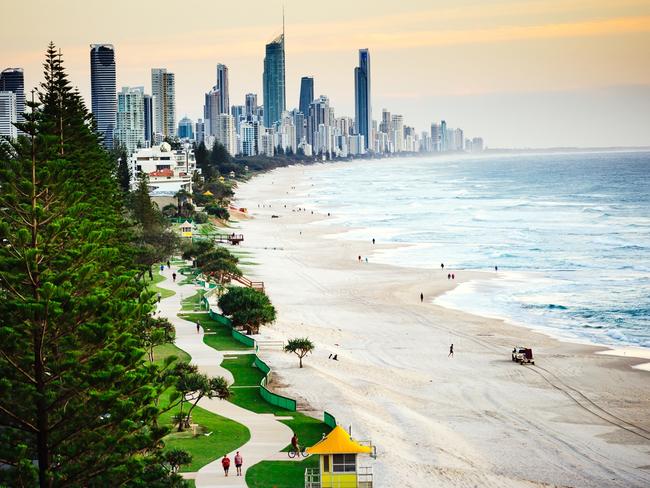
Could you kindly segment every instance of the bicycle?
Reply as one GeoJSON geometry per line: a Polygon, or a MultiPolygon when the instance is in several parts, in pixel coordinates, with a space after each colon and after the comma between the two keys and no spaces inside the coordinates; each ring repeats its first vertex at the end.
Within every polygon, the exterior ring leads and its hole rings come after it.
{"type": "Polygon", "coordinates": [[[298,450],[294,448],[291,449],[293,450],[288,451],[288,454],[289,458],[294,458],[298,456],[302,455],[302,457],[306,457],[309,455],[306,451],[305,447],[300,448],[300,446],[298,446],[298,450]]]}

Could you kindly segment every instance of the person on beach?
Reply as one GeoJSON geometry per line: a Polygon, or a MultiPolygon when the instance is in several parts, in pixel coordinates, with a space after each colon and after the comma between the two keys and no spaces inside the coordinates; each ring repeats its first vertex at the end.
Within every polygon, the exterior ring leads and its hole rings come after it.
{"type": "Polygon", "coordinates": [[[444,263],[441,263],[441,269],[444,270],[444,263]]]}
{"type": "Polygon", "coordinates": [[[361,258],[362,259],[360,255],[358,257],[358,261],[361,262],[361,258]]]}
{"type": "Polygon", "coordinates": [[[448,280],[451,279],[451,275],[452,274],[448,273],[448,280]]]}
{"type": "Polygon", "coordinates": [[[454,347],[453,342],[450,346],[448,357],[454,357],[454,347]]]}
{"type": "Polygon", "coordinates": [[[374,246],[375,242],[375,238],[372,239],[372,243],[374,246]]]}
{"type": "Polygon", "coordinates": [[[499,271],[498,270],[498,266],[493,267],[495,268],[495,272],[499,271]]]}
{"type": "Polygon", "coordinates": [[[176,280],[176,278],[177,276],[175,272],[172,274],[173,282],[177,281],[176,280]]]}
{"type": "Polygon", "coordinates": [[[226,478],[228,475],[228,473],[230,465],[230,460],[227,454],[225,454],[221,461],[224,471],[226,478]]]}
{"type": "Polygon", "coordinates": [[[451,276],[452,280],[456,279],[455,278],[455,274],[453,272],[451,276]]]}
{"type": "Polygon", "coordinates": [[[241,468],[243,463],[243,458],[238,450],[235,456],[234,455],[234,460],[236,468],[236,475],[238,476],[242,476],[241,468]]]}
{"type": "Polygon", "coordinates": [[[420,294],[421,304],[423,301],[423,297],[424,299],[423,293],[420,294]]]}

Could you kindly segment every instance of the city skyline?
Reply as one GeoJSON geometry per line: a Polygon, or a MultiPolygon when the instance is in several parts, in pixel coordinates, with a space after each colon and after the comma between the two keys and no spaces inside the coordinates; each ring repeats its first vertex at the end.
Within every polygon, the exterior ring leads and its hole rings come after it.
{"type": "MultiPolygon", "coordinates": [[[[314,22],[309,6],[287,2],[286,97],[290,109],[298,98],[300,78],[308,73],[318,80],[314,96],[327,95],[340,113],[354,115],[354,93],[350,71],[356,64],[357,49],[367,46],[373,53],[373,103],[376,112],[385,106],[422,131],[444,117],[451,125],[464,127],[468,133],[483,135],[491,147],[604,146],[650,144],[646,129],[650,124],[650,68],[640,60],[650,57],[650,6],[638,1],[572,1],[564,2],[460,2],[453,8],[442,2],[414,2],[408,6],[396,6],[380,0],[369,14],[363,3],[349,7],[345,20],[337,21],[334,14],[325,12],[314,22]],[[600,130],[608,122],[612,130],[600,130]]],[[[128,22],[111,24],[111,12],[99,23],[82,8],[73,34],[56,12],[46,14],[38,9],[37,2],[8,6],[9,16],[29,16],[36,23],[52,22],[18,45],[12,41],[15,22],[2,32],[1,55],[4,65],[25,68],[25,88],[29,91],[40,75],[40,58],[50,38],[60,45],[74,85],[78,86],[90,108],[90,90],[87,45],[102,40],[116,45],[117,87],[146,85],[151,66],[166,66],[177,77],[177,120],[186,115],[195,120],[202,116],[202,95],[214,82],[214,66],[219,62],[229,66],[230,105],[243,105],[245,93],[257,93],[262,100],[261,67],[265,44],[281,29],[281,3],[255,3],[255,15],[236,6],[225,6],[223,18],[213,26],[197,17],[189,45],[179,43],[187,31],[181,26],[164,38],[153,29],[160,15],[147,9],[148,22],[132,34],[128,22]]]]}

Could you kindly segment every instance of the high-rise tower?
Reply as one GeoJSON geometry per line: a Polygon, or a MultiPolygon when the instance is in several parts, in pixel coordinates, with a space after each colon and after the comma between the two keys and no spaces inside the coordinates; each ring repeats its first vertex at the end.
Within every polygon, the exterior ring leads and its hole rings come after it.
{"type": "Polygon", "coordinates": [[[300,92],[299,105],[299,111],[305,116],[309,116],[309,109],[310,105],[314,99],[314,82],[313,77],[305,77],[307,76],[301,78],[300,92]]]}
{"type": "Polygon", "coordinates": [[[224,113],[229,114],[230,112],[229,94],[228,79],[228,67],[222,64],[218,64],[216,72],[217,76],[215,89],[219,91],[220,104],[220,113],[224,113]]]}
{"type": "Polygon", "coordinates": [[[275,123],[281,120],[282,113],[286,108],[285,75],[285,54],[284,13],[283,16],[283,32],[270,43],[266,45],[266,54],[264,60],[263,85],[264,94],[264,123],[266,127],[270,127],[275,123]]]}
{"type": "Polygon", "coordinates": [[[91,82],[91,96],[92,112],[96,120],[98,132],[103,136],[105,147],[111,149],[113,145],[113,132],[115,128],[117,107],[115,54],[113,44],[92,44],[90,52],[91,82]]]}
{"type": "MultiPolygon", "coordinates": [[[[0,73],[0,91],[9,91],[14,93],[16,98],[16,102],[17,122],[24,122],[23,114],[25,110],[24,74],[23,69],[21,68],[7,68],[0,73]]],[[[22,132],[18,131],[18,135],[22,132]]]]}
{"type": "Polygon", "coordinates": [[[368,49],[359,49],[359,66],[355,68],[355,130],[357,134],[364,135],[364,142],[365,148],[372,148],[372,142],[370,138],[372,129],[371,94],[370,63],[370,57],[368,49]]]}
{"type": "Polygon", "coordinates": [[[154,98],[154,132],[165,137],[173,137],[176,133],[175,110],[175,79],[173,73],[168,73],[165,68],[154,68],[152,71],[152,94],[154,98]]]}

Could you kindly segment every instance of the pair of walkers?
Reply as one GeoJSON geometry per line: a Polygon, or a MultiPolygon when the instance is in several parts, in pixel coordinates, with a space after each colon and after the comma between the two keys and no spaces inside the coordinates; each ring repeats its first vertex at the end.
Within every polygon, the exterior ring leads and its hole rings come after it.
{"type": "MultiPolygon", "coordinates": [[[[238,450],[234,457],[234,461],[236,469],[236,476],[242,476],[242,470],[243,458],[238,450]]],[[[224,472],[226,477],[228,476],[229,468],[231,463],[230,459],[226,453],[221,461],[224,472]]]]}

